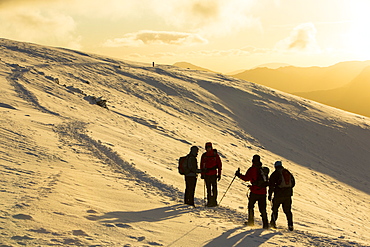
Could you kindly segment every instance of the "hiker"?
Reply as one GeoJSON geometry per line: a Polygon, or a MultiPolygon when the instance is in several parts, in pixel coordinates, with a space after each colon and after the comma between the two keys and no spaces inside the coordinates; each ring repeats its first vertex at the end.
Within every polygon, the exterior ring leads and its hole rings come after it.
{"type": "Polygon", "coordinates": [[[268,224],[268,220],[266,210],[266,198],[267,192],[266,185],[260,186],[260,182],[259,180],[261,176],[260,174],[260,170],[262,166],[259,155],[254,155],[252,161],[252,165],[247,171],[244,176],[241,174],[239,168],[234,175],[245,181],[250,181],[252,185],[250,187],[250,194],[248,198],[248,221],[244,223],[249,226],[254,226],[254,206],[256,202],[258,202],[258,206],[262,219],[264,229],[268,229],[269,225],[268,224]]]}
{"type": "Polygon", "coordinates": [[[205,182],[207,190],[207,207],[212,207],[217,206],[217,193],[218,195],[217,183],[221,178],[222,163],[216,149],[213,149],[211,142],[207,142],[205,145],[206,152],[202,154],[201,159],[201,165],[200,163],[202,174],[201,172],[201,177],[205,182]]]}
{"type": "Polygon", "coordinates": [[[195,146],[191,146],[190,152],[187,156],[186,166],[185,181],[186,189],[185,187],[184,203],[192,206],[195,207],[194,201],[194,197],[197,180],[197,173],[200,173],[200,169],[198,169],[197,157],[199,149],[195,146]]]}
{"type": "Polygon", "coordinates": [[[278,210],[281,205],[286,216],[288,224],[288,229],[293,232],[293,216],[291,210],[292,202],[293,188],[295,185],[295,180],[292,174],[288,170],[284,168],[281,161],[276,161],[274,165],[275,166],[275,170],[271,175],[269,183],[269,193],[268,200],[271,201],[272,199],[272,214],[270,223],[271,227],[276,228],[276,221],[278,217],[278,210]],[[272,194],[274,194],[273,200],[272,198],[272,194]]]}

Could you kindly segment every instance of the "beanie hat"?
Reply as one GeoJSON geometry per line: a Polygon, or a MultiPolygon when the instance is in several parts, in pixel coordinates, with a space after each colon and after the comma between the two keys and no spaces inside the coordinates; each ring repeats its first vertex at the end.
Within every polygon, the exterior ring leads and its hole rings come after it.
{"type": "Polygon", "coordinates": [[[212,148],[212,143],[211,142],[207,142],[205,145],[205,149],[210,148],[208,147],[212,148]]]}
{"type": "Polygon", "coordinates": [[[282,162],[280,161],[276,161],[274,165],[276,167],[274,168],[281,166],[282,166],[282,162]]]}

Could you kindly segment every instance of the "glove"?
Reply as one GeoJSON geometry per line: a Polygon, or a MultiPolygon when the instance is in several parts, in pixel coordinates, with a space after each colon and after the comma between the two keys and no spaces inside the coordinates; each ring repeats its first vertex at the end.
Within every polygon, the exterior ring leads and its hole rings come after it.
{"type": "Polygon", "coordinates": [[[240,172],[240,168],[237,168],[239,169],[235,172],[235,176],[240,177],[241,173],[240,172]]]}
{"type": "Polygon", "coordinates": [[[217,178],[219,182],[221,178],[221,175],[218,175],[217,178]]]}
{"type": "Polygon", "coordinates": [[[272,199],[272,195],[269,195],[268,198],[269,201],[273,200],[272,199]]]}

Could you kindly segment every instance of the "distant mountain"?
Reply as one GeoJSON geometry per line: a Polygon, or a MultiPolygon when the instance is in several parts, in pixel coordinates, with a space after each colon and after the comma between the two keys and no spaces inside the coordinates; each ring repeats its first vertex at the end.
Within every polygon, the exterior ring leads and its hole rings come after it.
{"type": "Polygon", "coordinates": [[[306,98],[338,108],[348,111],[363,115],[370,117],[370,107],[369,109],[370,101],[369,93],[370,91],[370,66],[366,66],[363,70],[356,78],[346,85],[342,87],[336,89],[302,93],[294,93],[297,95],[306,98]]]}
{"type": "Polygon", "coordinates": [[[283,91],[291,93],[300,92],[308,92],[333,89],[341,87],[352,81],[365,67],[370,66],[370,61],[351,61],[349,62],[343,62],[327,67],[296,67],[292,66],[282,67],[276,69],[264,68],[257,68],[245,71],[241,73],[233,75],[233,77],[241,79],[274,88],[283,91]]]}
{"type": "Polygon", "coordinates": [[[176,63],[172,65],[182,68],[196,70],[210,72],[214,72],[214,71],[204,68],[197,66],[187,62],[176,62],[176,63]]]}
{"type": "Polygon", "coordinates": [[[233,75],[241,73],[245,71],[245,69],[242,69],[238,70],[225,73],[223,74],[228,75],[233,76],[233,75]]]}
{"type": "Polygon", "coordinates": [[[281,67],[285,67],[290,66],[292,65],[285,63],[265,63],[267,64],[263,64],[255,67],[256,68],[264,68],[277,69],[281,67]]]}

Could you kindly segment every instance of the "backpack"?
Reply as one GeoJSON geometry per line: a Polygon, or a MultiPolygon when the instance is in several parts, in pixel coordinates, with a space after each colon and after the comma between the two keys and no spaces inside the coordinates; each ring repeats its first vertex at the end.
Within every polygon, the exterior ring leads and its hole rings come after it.
{"type": "Polygon", "coordinates": [[[178,170],[179,174],[183,175],[187,175],[185,174],[189,173],[188,164],[188,156],[184,156],[179,158],[178,166],[178,170]]]}
{"type": "Polygon", "coordinates": [[[292,177],[291,173],[285,168],[281,170],[279,174],[280,174],[280,177],[277,184],[279,188],[288,188],[292,187],[292,177]]]}
{"type": "Polygon", "coordinates": [[[269,172],[269,168],[267,167],[260,167],[258,170],[257,180],[252,184],[255,185],[259,187],[267,187],[269,184],[269,178],[268,176],[269,172]]]}

